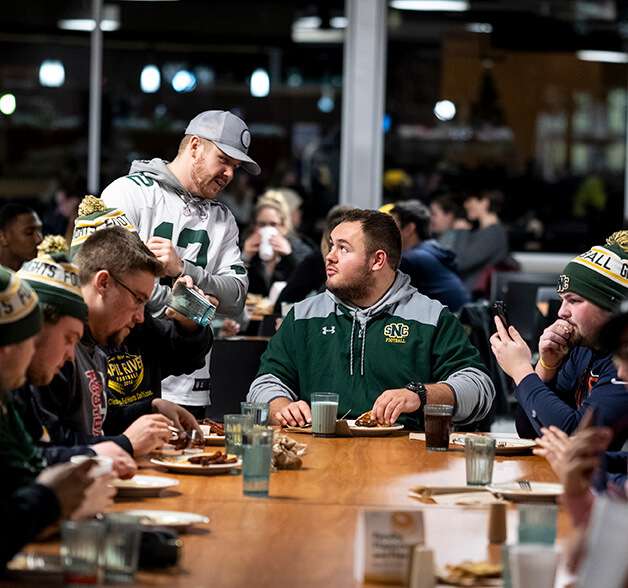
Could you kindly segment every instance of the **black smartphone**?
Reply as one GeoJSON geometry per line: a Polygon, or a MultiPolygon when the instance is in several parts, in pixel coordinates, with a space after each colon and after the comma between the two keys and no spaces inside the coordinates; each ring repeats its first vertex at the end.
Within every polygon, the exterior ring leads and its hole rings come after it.
{"type": "Polygon", "coordinates": [[[508,329],[509,325],[510,325],[506,309],[505,301],[501,300],[497,300],[493,302],[492,307],[493,311],[493,315],[500,317],[505,328],[508,329]]]}

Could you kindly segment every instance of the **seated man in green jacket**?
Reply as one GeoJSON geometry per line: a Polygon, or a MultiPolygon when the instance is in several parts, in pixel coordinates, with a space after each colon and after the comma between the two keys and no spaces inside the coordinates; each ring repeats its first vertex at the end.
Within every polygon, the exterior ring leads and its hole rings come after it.
{"type": "Polygon", "coordinates": [[[423,428],[422,412],[425,404],[448,404],[454,407],[453,420],[455,424],[466,424],[483,418],[490,409],[495,391],[477,350],[471,345],[463,328],[451,312],[440,303],[420,294],[409,283],[409,277],[398,270],[401,253],[401,240],[399,231],[391,216],[376,211],[355,209],[347,212],[332,231],[330,241],[331,250],[326,258],[327,291],[295,305],[271,340],[261,362],[260,370],[249,391],[247,400],[270,402],[272,423],[300,427],[311,422],[310,399],[312,393],[322,391],[339,392],[339,414],[349,411],[353,419],[370,409],[373,419],[382,424],[400,422],[411,428],[423,428]]]}

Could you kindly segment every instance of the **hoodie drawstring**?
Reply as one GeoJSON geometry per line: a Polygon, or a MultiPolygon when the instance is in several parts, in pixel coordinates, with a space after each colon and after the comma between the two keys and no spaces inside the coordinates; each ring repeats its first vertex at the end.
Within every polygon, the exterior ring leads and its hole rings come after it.
{"type": "Polygon", "coordinates": [[[356,320],[357,312],[353,312],[353,317],[351,333],[350,352],[350,375],[353,376],[354,374],[353,368],[354,358],[354,333],[356,320]]]}
{"type": "MultiPolygon", "coordinates": [[[[365,349],[366,339],[366,320],[364,324],[360,324],[359,327],[358,337],[361,341],[361,349],[360,366],[361,368],[360,375],[364,376],[365,349]]],[[[357,310],[353,314],[350,349],[350,375],[354,376],[354,338],[355,326],[357,318],[357,310]]]]}

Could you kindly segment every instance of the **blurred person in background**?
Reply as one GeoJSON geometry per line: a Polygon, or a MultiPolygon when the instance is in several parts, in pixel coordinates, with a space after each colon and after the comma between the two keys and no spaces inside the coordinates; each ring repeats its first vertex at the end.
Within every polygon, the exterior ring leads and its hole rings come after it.
{"type": "Polygon", "coordinates": [[[503,193],[497,189],[480,189],[477,193],[469,196],[465,199],[464,204],[468,220],[477,224],[477,228],[471,229],[458,229],[455,233],[455,241],[452,249],[456,255],[459,275],[472,294],[478,290],[483,290],[483,286],[479,286],[479,280],[487,268],[508,260],[510,253],[507,231],[500,221],[499,214],[503,200],[503,193]]]}
{"type": "Polygon", "coordinates": [[[451,251],[443,248],[430,241],[430,210],[419,200],[408,200],[395,203],[390,212],[401,233],[402,243],[402,254],[399,270],[410,276],[410,283],[421,293],[446,305],[452,312],[456,312],[465,304],[470,301],[470,294],[457,274],[455,254],[451,251]]]}
{"type": "Polygon", "coordinates": [[[23,204],[15,203],[7,203],[0,208],[0,265],[15,271],[19,270],[24,262],[34,258],[37,254],[37,246],[43,241],[42,222],[36,212],[23,204]]]}
{"type": "Polygon", "coordinates": [[[442,247],[446,249],[453,249],[455,241],[455,229],[470,229],[471,225],[466,218],[466,214],[462,206],[456,201],[454,196],[447,194],[441,194],[431,199],[430,208],[431,217],[430,230],[435,241],[442,247]]]}
{"type": "Polygon", "coordinates": [[[274,190],[266,193],[259,198],[255,208],[249,234],[242,246],[242,259],[247,266],[249,279],[249,293],[268,296],[272,285],[276,282],[287,282],[298,265],[313,249],[293,231],[292,217],[289,207],[282,193],[274,190]],[[262,245],[263,235],[266,231],[272,233],[268,238],[270,247],[268,251],[259,251],[262,245]]]}

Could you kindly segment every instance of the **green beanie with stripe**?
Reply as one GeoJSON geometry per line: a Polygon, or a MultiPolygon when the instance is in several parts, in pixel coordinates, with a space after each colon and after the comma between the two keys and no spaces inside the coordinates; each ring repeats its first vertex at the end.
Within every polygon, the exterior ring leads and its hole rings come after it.
{"type": "Polygon", "coordinates": [[[563,293],[572,292],[606,310],[613,311],[617,308],[622,300],[628,296],[628,231],[619,231],[612,234],[607,240],[605,245],[594,246],[588,251],[578,256],[568,263],[559,279],[557,293],[563,293]]]}
{"type": "Polygon", "coordinates": [[[67,243],[62,236],[47,236],[38,247],[38,256],[24,264],[18,273],[19,278],[28,283],[37,294],[42,305],[51,307],[59,314],[63,316],[71,316],[86,323],[88,315],[88,310],[83,298],[79,281],[78,268],[70,262],[67,249],[67,243]]]}
{"type": "Polygon", "coordinates": [[[20,343],[37,334],[41,329],[43,321],[41,308],[36,294],[25,281],[20,279],[13,271],[0,266],[0,346],[6,346],[20,343]]]}
{"type": "Polygon", "coordinates": [[[137,234],[136,228],[131,222],[122,210],[115,208],[108,208],[101,199],[91,195],[87,195],[81,202],[78,209],[78,215],[74,223],[74,229],[70,249],[70,259],[73,259],[83,242],[98,229],[119,226],[137,234]]]}

